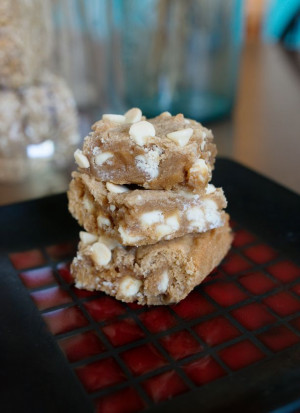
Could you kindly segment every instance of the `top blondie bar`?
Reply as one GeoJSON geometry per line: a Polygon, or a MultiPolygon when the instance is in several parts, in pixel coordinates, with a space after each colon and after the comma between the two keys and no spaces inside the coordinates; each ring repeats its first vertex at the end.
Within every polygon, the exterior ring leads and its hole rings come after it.
{"type": "Polygon", "coordinates": [[[85,138],[82,151],[78,149],[74,155],[80,171],[89,174],[102,181],[117,184],[134,184],[149,189],[171,189],[181,186],[187,186],[196,191],[204,189],[211,178],[216,154],[216,147],[213,142],[213,133],[194,120],[187,119],[181,114],[173,116],[167,111],[152,119],[146,119],[139,108],[134,108],[122,115],[106,114],[92,126],[92,132],[85,138]]]}

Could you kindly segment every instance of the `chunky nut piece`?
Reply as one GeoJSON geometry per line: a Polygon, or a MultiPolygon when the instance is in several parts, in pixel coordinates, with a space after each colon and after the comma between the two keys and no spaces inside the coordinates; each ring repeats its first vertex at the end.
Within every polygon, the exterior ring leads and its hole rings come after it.
{"type": "Polygon", "coordinates": [[[130,137],[140,146],[142,146],[146,144],[147,140],[147,138],[156,136],[155,135],[155,129],[153,125],[149,122],[145,121],[142,121],[135,123],[130,127],[129,132],[130,137]]]}
{"type": "Polygon", "coordinates": [[[74,155],[75,161],[80,168],[85,168],[83,169],[89,168],[90,164],[88,158],[84,155],[80,149],[77,149],[74,153],[74,155]]]}
{"type": "Polygon", "coordinates": [[[124,115],[112,114],[104,114],[102,117],[103,120],[108,120],[112,122],[119,123],[124,123],[126,120],[124,115]]]}
{"type": "Polygon", "coordinates": [[[100,242],[97,242],[91,246],[91,257],[95,264],[96,265],[100,266],[104,266],[108,264],[111,260],[112,255],[110,250],[104,243],[100,242]]]}
{"type": "Polygon", "coordinates": [[[99,238],[95,235],[84,231],[80,231],[79,235],[80,237],[81,242],[84,244],[91,244],[95,243],[98,239],[99,238]]]}
{"type": "Polygon", "coordinates": [[[107,182],[106,185],[107,190],[113,193],[122,193],[129,192],[129,190],[126,186],[120,185],[116,185],[112,183],[107,182]]]}
{"type": "Polygon", "coordinates": [[[163,220],[163,215],[161,211],[159,210],[155,210],[148,212],[141,215],[140,217],[140,221],[143,226],[146,227],[150,226],[156,223],[164,221],[163,220]]]}
{"type": "Polygon", "coordinates": [[[161,277],[157,287],[159,292],[161,293],[165,293],[168,287],[169,281],[168,272],[166,269],[161,275],[161,277]]]}
{"type": "Polygon", "coordinates": [[[124,296],[127,297],[131,297],[137,294],[142,284],[142,282],[141,281],[130,276],[125,276],[121,281],[120,283],[118,292],[124,296]]]}
{"type": "Polygon", "coordinates": [[[188,172],[189,182],[192,183],[198,182],[202,183],[206,183],[208,181],[209,173],[208,168],[204,160],[202,159],[198,159],[192,166],[188,172]]]}
{"type": "Polygon", "coordinates": [[[100,228],[104,226],[111,226],[111,224],[110,220],[106,217],[102,215],[99,215],[97,218],[97,224],[99,228],[100,226],[100,228]]]}
{"type": "Polygon", "coordinates": [[[98,154],[95,158],[95,164],[99,166],[100,166],[113,156],[113,154],[109,152],[105,152],[98,154]]]}
{"type": "Polygon", "coordinates": [[[129,110],[124,114],[126,122],[131,123],[135,123],[140,121],[142,117],[142,111],[138,108],[133,108],[129,110]]]}
{"type": "Polygon", "coordinates": [[[165,136],[168,136],[166,137],[172,140],[178,145],[182,147],[183,147],[188,143],[190,139],[193,134],[193,129],[191,128],[187,128],[185,129],[184,129],[169,133],[165,136]]]}

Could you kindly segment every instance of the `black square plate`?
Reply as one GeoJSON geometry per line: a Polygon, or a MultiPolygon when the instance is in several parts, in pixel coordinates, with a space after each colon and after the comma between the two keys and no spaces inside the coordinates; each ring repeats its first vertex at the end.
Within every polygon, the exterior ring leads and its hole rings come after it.
{"type": "Polygon", "coordinates": [[[0,358],[0,407],[2,412],[87,412],[98,411],[102,413],[223,411],[240,412],[267,412],[285,407],[283,412],[292,412],[300,408],[300,197],[236,163],[225,159],[218,159],[214,177],[214,185],[223,187],[228,200],[235,238],[231,251],[218,268],[180,304],[167,307],[144,307],[133,304],[127,305],[101,293],[89,293],[75,289],[70,278],[69,264],[76,251],[79,228],[68,212],[65,194],[0,208],[0,358]]]}

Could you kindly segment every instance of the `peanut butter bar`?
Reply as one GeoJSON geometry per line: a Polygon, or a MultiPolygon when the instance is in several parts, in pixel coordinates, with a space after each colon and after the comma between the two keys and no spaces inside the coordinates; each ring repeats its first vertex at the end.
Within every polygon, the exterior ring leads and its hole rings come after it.
{"type": "Polygon", "coordinates": [[[91,175],[104,182],[110,182],[116,184],[135,184],[148,189],[171,189],[180,185],[189,187],[198,191],[206,186],[210,180],[216,154],[216,146],[212,143],[213,137],[211,131],[205,128],[199,123],[193,120],[185,119],[183,115],[171,116],[167,111],[156,118],[145,120],[139,108],[133,108],[124,115],[105,114],[100,121],[94,123],[91,134],[84,139],[83,151],[77,150],[74,155],[80,171],[91,175]]]}
{"type": "Polygon", "coordinates": [[[81,240],[77,256],[73,261],[71,269],[77,288],[91,290],[100,290],[125,302],[132,302],[136,301],[140,304],[157,305],[175,303],[180,301],[216,267],[227,253],[231,245],[232,237],[227,221],[224,226],[201,234],[188,235],[168,241],[163,241],[153,245],[138,247],[123,247],[111,239],[104,237],[97,238],[97,236],[84,232],[80,233],[81,240]]]}
{"type": "Polygon", "coordinates": [[[227,204],[222,189],[217,189],[209,183],[205,191],[200,195],[184,189],[170,190],[157,190],[131,189],[127,186],[101,182],[86,174],[74,172],[73,177],[68,194],[69,198],[69,209],[72,214],[87,231],[99,235],[107,235],[117,240],[123,245],[137,246],[155,243],[162,240],[168,240],[188,234],[204,232],[223,225],[225,214],[222,210],[227,204]]]}

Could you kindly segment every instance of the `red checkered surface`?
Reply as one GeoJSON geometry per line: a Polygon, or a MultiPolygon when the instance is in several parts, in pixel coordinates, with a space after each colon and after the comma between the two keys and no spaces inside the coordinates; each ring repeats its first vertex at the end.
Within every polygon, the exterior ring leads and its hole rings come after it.
{"type": "Polygon", "coordinates": [[[177,305],[158,307],[145,307],[135,304],[124,304],[102,293],[79,290],[74,287],[70,273],[70,261],[76,250],[74,243],[51,245],[46,248],[14,253],[9,256],[21,280],[41,314],[47,327],[53,335],[86,393],[93,400],[96,412],[123,413],[137,412],[217,380],[222,380],[240,370],[267,359],[299,342],[300,338],[300,267],[260,240],[253,234],[237,225],[235,229],[235,238],[232,249],[221,265],[208,276],[205,281],[177,305]]]}

